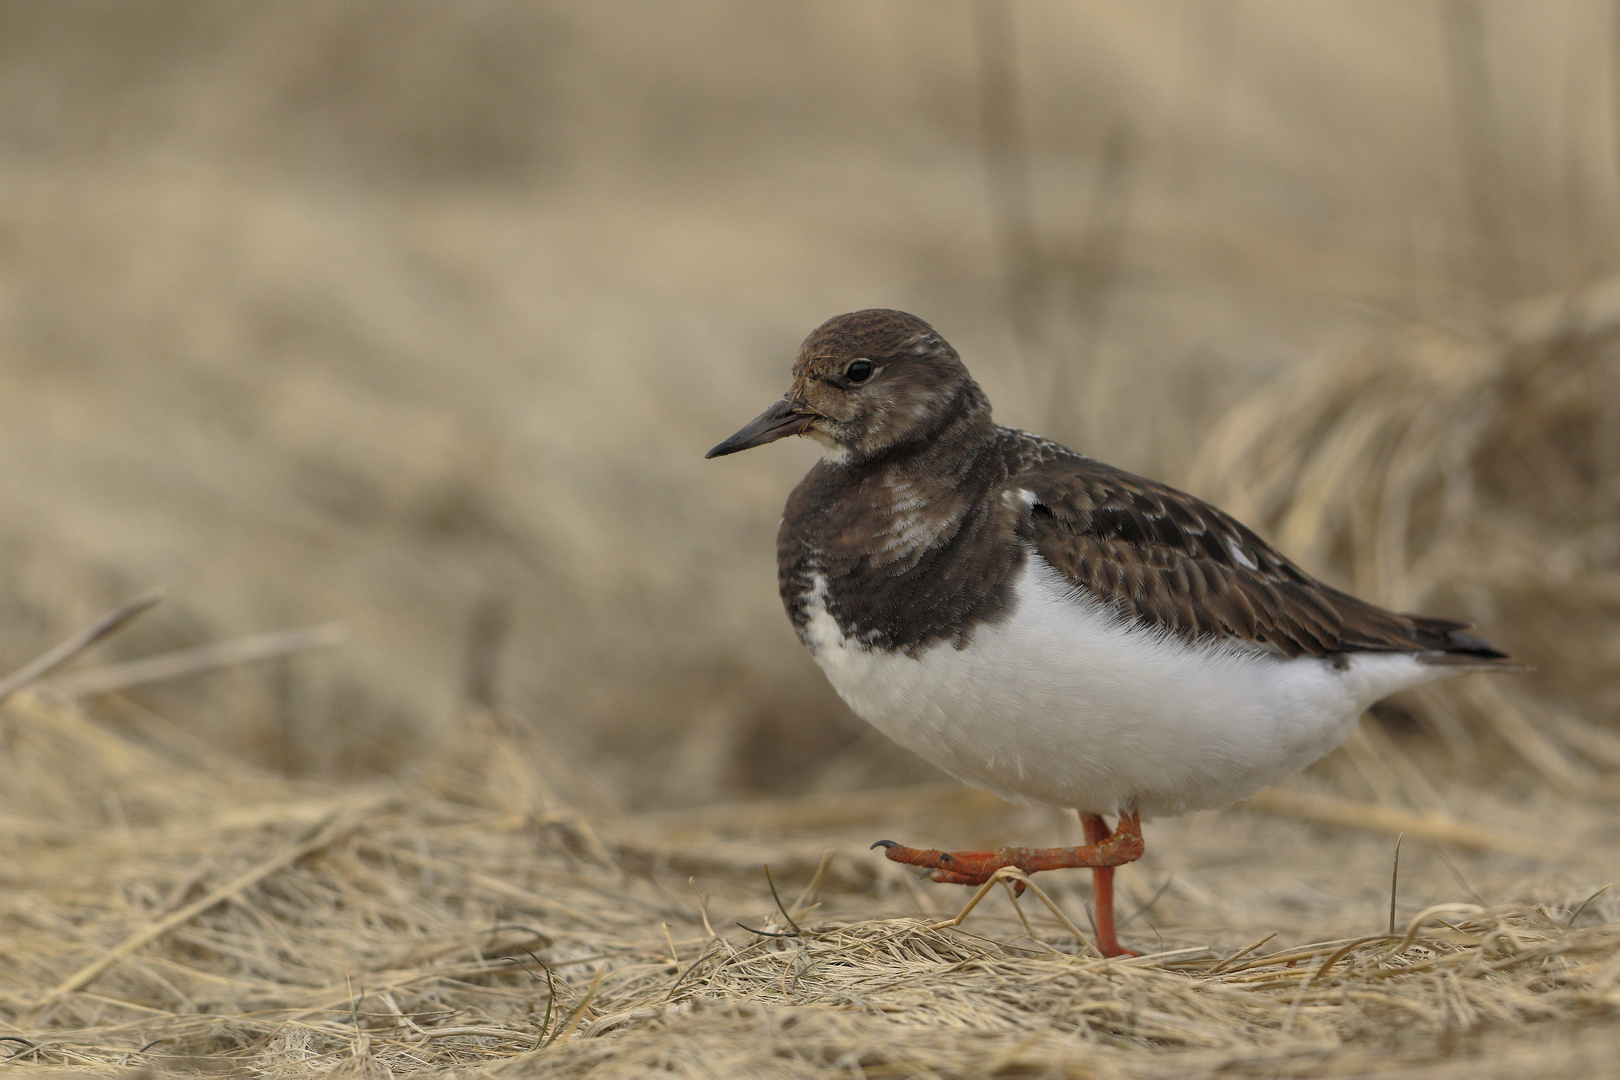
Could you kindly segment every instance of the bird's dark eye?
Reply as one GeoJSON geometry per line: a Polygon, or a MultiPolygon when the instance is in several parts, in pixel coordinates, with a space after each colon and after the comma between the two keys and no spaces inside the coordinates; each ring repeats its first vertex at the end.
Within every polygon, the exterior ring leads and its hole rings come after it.
{"type": "Polygon", "coordinates": [[[870,378],[874,371],[874,365],[867,359],[857,359],[849,364],[844,373],[846,379],[853,383],[861,383],[870,378]]]}

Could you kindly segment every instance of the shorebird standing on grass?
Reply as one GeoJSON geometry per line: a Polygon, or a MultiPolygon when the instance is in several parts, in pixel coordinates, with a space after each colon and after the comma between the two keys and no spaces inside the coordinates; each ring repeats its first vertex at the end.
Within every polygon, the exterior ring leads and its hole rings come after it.
{"type": "Polygon", "coordinates": [[[990,404],[949,343],[912,314],[879,309],[837,316],[813,331],[800,349],[787,395],[706,455],[713,458],[803,433],[822,443],[826,452],[789,497],[778,536],[779,592],[799,636],[848,706],[886,735],[957,778],[1009,798],[1078,809],[1088,843],[1074,848],[947,852],[880,842],[890,860],[930,868],[932,880],[978,886],[1000,869],[1093,868],[1098,946],[1105,955],[1126,955],[1114,932],[1113,868],[1141,857],[1141,818],[1226,806],[1324,756],[1349,736],[1365,708],[1388,694],[1465,672],[1514,666],[1461,622],[1384,610],[1316,581],[1233,518],[1192,496],[1093,460],[1046,439],[992,422],[990,404]]]}

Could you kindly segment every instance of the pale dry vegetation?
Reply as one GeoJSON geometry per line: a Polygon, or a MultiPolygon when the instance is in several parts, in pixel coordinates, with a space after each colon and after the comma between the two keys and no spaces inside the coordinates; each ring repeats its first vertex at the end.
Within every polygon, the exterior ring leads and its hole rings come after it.
{"type": "Polygon", "coordinates": [[[587,1076],[1599,1076],[1620,1054],[1620,779],[1620,217],[1612,10],[1601,4],[980,3],[957,5],[102,4],[0,4],[0,667],[12,671],[152,581],[169,583],[164,603],[0,706],[0,1057],[29,1070],[278,1076],[438,1073],[587,1076]],[[1077,841],[1074,819],[965,792],[857,725],[794,642],[774,596],[772,533],[783,496],[814,451],[785,446],[708,464],[700,453],[776,396],[798,337],[829,314],[875,303],[916,310],[959,346],[1003,418],[1216,498],[1312,570],[1381,603],[1470,618],[1535,669],[1394,700],[1321,766],[1233,811],[1149,824],[1147,857],[1120,875],[1126,940],[1146,957],[1105,963],[1086,946],[1086,875],[1042,875],[1017,906],[998,886],[956,927],[968,891],[923,883],[866,850],[877,837],[959,846],[1077,841]]]}
{"type": "Polygon", "coordinates": [[[10,1060],[98,1073],[141,1065],[165,1075],[397,1075],[460,1068],[459,1075],[670,1076],[1026,1076],[1339,1075],[1457,1061],[1479,1076],[1586,1076],[1620,1049],[1620,900],[1599,885],[1618,850],[1609,819],[1555,799],[1511,799],[1460,791],[1450,803],[1466,825],[1412,812],[1386,824],[1407,832],[1394,905],[1390,905],[1390,835],[1313,829],[1298,818],[1322,815],[1321,795],[1258,800],[1253,809],[1161,824],[1147,859],[1122,877],[1138,960],[1101,961],[1085,942],[1085,886],[1050,874],[1017,905],[995,887],[957,926],[948,923],[968,892],[925,885],[864,849],[878,828],[978,842],[1000,835],[1063,832],[1065,823],[938,784],[634,816],[572,809],[492,717],[469,713],[451,745],[399,782],[360,785],[288,780],[241,764],[127,702],[93,717],[52,691],[22,691],[2,713],[3,767],[4,1044],[10,1060]]]}

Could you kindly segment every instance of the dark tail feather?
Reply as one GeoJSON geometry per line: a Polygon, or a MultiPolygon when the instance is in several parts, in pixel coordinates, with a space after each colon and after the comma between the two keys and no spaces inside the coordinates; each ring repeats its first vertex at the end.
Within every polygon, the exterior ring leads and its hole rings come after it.
{"type": "Polygon", "coordinates": [[[1437,665],[1464,666],[1479,666],[1510,670],[1525,670],[1528,666],[1514,661],[1507,653],[1497,649],[1482,638],[1469,632],[1471,625],[1465,622],[1425,616],[1409,615],[1415,631],[1414,636],[1427,651],[1421,658],[1424,662],[1437,665]]]}

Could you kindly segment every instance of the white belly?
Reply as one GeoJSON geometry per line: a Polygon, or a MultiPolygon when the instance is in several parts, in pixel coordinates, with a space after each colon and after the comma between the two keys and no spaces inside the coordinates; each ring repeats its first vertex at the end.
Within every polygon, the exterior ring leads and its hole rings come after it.
{"type": "Polygon", "coordinates": [[[1246,649],[1190,645],[1174,636],[1131,625],[1110,609],[1075,589],[1033,551],[1016,586],[1017,605],[999,625],[977,626],[966,649],[938,643],[915,657],[875,650],[846,638],[822,602],[826,584],[819,579],[810,597],[806,642],[836,690],[855,712],[891,738],[956,777],[1006,796],[1107,814],[1134,807],[1148,816],[1225,806],[1315,761],[1346,739],[1366,706],[1395,691],[1457,673],[1457,669],[1427,665],[1406,654],[1354,654],[1343,668],[1317,658],[1288,659],[1246,649]]]}

